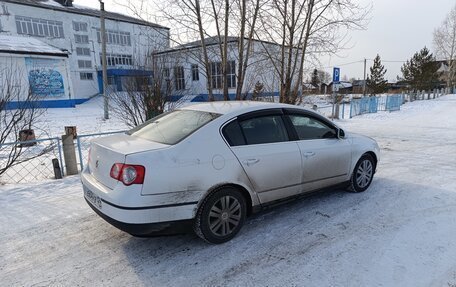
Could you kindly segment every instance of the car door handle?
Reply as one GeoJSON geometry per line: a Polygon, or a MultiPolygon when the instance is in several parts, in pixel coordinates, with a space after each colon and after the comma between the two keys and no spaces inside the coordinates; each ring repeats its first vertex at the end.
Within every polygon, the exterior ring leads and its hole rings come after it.
{"type": "Polygon", "coordinates": [[[248,160],[244,160],[243,163],[248,166],[254,165],[255,164],[259,162],[261,160],[257,159],[246,159],[248,160]]]}
{"type": "Polygon", "coordinates": [[[305,152],[304,151],[303,156],[307,158],[308,157],[314,156],[315,154],[315,152],[314,152],[308,151],[310,152],[305,152]]]}

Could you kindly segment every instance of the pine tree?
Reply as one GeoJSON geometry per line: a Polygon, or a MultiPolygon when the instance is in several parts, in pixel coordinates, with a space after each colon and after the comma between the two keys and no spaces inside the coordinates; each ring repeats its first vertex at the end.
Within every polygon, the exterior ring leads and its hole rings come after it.
{"type": "Polygon", "coordinates": [[[311,76],[311,84],[316,87],[319,87],[319,85],[321,82],[318,71],[317,69],[314,69],[311,76]]]}
{"type": "Polygon", "coordinates": [[[425,47],[413,55],[413,57],[409,60],[401,67],[401,71],[403,75],[403,79],[409,83],[413,89],[418,90],[431,90],[438,81],[438,66],[432,53],[425,47]]]}
{"type": "Polygon", "coordinates": [[[373,65],[370,68],[370,74],[367,78],[366,84],[370,91],[372,95],[380,94],[386,91],[387,85],[387,81],[384,77],[387,71],[381,62],[380,56],[377,53],[377,56],[375,57],[373,65]]]}

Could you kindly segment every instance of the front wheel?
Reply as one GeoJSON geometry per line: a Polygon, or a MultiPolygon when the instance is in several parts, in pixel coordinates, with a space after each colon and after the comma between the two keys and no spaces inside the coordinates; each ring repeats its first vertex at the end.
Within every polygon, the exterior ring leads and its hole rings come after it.
{"type": "Polygon", "coordinates": [[[232,187],[225,187],[216,191],[206,198],[199,210],[195,219],[195,224],[194,228],[197,235],[209,243],[220,244],[231,240],[240,230],[244,223],[246,215],[246,202],[242,194],[236,189],[232,187]]]}
{"type": "Polygon", "coordinates": [[[370,185],[372,181],[375,169],[375,162],[372,156],[368,154],[364,154],[360,159],[355,166],[351,179],[349,189],[354,192],[362,192],[366,190],[370,185]]]}

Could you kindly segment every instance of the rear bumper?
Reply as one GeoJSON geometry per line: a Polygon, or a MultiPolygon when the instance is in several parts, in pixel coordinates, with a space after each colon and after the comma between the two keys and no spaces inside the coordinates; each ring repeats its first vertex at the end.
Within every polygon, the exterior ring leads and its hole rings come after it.
{"type": "Polygon", "coordinates": [[[142,196],[140,191],[126,190],[123,185],[119,185],[118,188],[111,189],[99,183],[89,172],[85,171],[80,174],[84,192],[84,197],[90,207],[101,217],[114,226],[133,235],[143,236],[155,233],[172,234],[187,230],[186,223],[193,221],[198,202],[194,199],[187,199],[177,198],[176,193],[142,196]]]}
{"type": "Polygon", "coordinates": [[[155,223],[151,223],[135,224],[122,222],[114,219],[110,217],[103,213],[94,206],[86,199],[85,199],[87,203],[99,216],[112,225],[117,228],[134,236],[151,236],[170,235],[175,234],[188,233],[192,231],[192,226],[193,220],[183,220],[163,222],[155,223]]]}

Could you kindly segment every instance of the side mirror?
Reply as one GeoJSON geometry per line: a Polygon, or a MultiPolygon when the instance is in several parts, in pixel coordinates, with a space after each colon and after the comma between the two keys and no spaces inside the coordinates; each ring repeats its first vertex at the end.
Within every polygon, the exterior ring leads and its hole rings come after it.
{"type": "Polygon", "coordinates": [[[339,128],[337,132],[337,136],[340,140],[341,139],[345,138],[345,134],[344,130],[339,128]]]}

